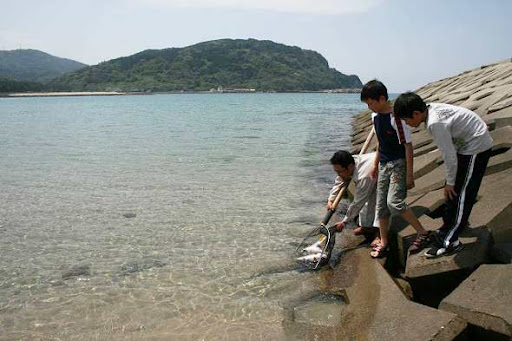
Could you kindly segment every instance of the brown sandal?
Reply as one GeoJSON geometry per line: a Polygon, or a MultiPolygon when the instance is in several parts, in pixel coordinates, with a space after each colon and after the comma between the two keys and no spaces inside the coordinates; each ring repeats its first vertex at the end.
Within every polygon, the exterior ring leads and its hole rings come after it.
{"type": "Polygon", "coordinates": [[[377,246],[377,245],[381,243],[381,240],[379,236],[378,236],[371,242],[370,247],[371,245],[372,249],[377,246]]]}
{"type": "Polygon", "coordinates": [[[411,247],[411,251],[417,252],[423,249],[427,246],[432,242],[432,234],[429,230],[426,234],[418,234],[416,238],[413,242],[411,247]]]}
{"type": "Polygon", "coordinates": [[[383,245],[379,243],[374,247],[370,253],[370,256],[373,258],[382,258],[386,256],[388,251],[388,246],[383,246],[383,245]]]}

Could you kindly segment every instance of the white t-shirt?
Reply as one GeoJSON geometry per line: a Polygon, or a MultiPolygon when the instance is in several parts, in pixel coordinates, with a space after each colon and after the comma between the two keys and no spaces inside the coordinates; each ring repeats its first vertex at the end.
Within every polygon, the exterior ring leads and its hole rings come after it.
{"type": "Polygon", "coordinates": [[[475,155],[485,151],[492,147],[493,141],[489,133],[488,128],[484,121],[474,112],[465,108],[441,103],[430,103],[428,106],[428,113],[426,121],[426,128],[433,138],[442,153],[447,172],[446,183],[453,186],[455,183],[457,168],[457,154],[468,155],[475,155]]]}

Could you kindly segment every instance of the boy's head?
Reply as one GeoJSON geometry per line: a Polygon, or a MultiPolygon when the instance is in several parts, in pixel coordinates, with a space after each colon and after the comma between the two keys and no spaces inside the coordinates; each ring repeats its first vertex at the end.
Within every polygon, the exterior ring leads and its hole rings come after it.
{"type": "Polygon", "coordinates": [[[425,103],[420,96],[412,92],[407,92],[402,94],[395,99],[394,106],[394,113],[399,117],[405,121],[409,126],[413,127],[417,127],[424,121],[426,117],[427,107],[425,103]]]}
{"type": "Polygon", "coordinates": [[[385,108],[388,103],[388,94],[387,89],[383,83],[377,80],[373,80],[366,83],[363,87],[361,93],[361,101],[364,102],[368,105],[368,108],[374,112],[383,112],[385,108]]]}
{"type": "Polygon", "coordinates": [[[355,163],[354,159],[350,153],[346,151],[337,151],[330,159],[332,166],[333,164],[333,169],[344,181],[348,181],[352,177],[354,170],[355,163]]]}

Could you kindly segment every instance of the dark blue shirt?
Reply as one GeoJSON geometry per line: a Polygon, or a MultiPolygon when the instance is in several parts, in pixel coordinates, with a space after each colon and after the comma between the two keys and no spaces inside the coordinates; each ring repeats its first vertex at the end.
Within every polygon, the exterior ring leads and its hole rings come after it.
{"type": "Polygon", "coordinates": [[[375,130],[379,143],[379,151],[380,157],[379,162],[384,163],[398,159],[405,158],[405,147],[403,143],[405,143],[405,137],[401,120],[397,118],[391,113],[379,114],[381,113],[375,115],[373,119],[375,130]],[[395,125],[397,126],[397,130],[391,125],[391,120],[395,120],[395,125]]]}

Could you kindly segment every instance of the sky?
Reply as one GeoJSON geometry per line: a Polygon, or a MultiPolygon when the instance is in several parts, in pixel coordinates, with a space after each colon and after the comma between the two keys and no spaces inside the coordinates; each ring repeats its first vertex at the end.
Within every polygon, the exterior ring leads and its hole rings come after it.
{"type": "Polygon", "coordinates": [[[363,83],[375,78],[385,83],[389,91],[396,93],[416,89],[431,82],[455,75],[464,71],[512,57],[512,0],[506,0],[243,0],[1,0],[0,5],[0,50],[37,49],[59,57],[68,58],[92,65],[115,58],[131,55],[147,49],[158,49],[189,46],[206,41],[227,38],[268,40],[319,52],[326,58],[330,66],[345,74],[357,74],[363,83]]]}

